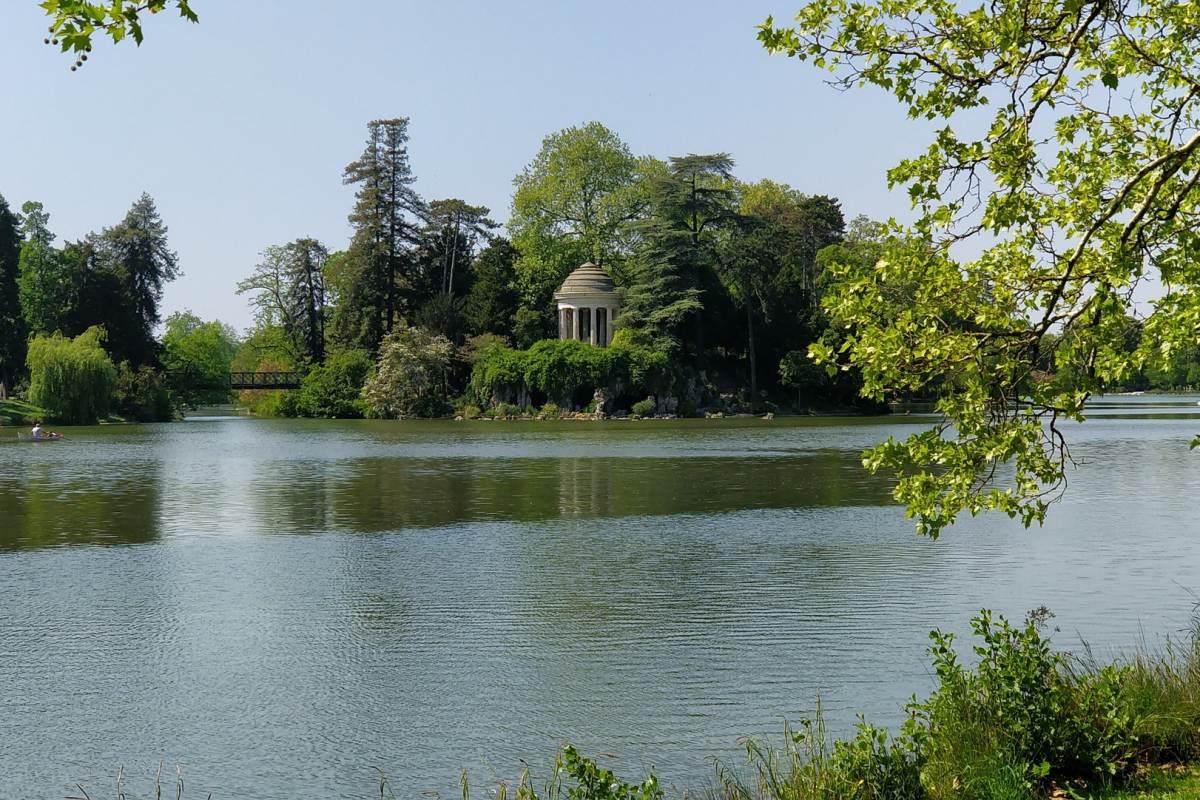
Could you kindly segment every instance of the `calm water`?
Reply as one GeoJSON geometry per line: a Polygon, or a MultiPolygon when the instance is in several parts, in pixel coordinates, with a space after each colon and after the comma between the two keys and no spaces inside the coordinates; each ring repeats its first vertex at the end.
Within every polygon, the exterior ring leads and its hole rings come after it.
{"type": "Polygon", "coordinates": [[[119,764],[141,790],[159,760],[183,766],[190,796],[223,798],[370,797],[377,768],[394,777],[404,796],[456,793],[460,766],[481,783],[549,764],[557,745],[569,740],[633,777],[653,764],[668,783],[693,788],[709,780],[713,755],[736,762],[740,735],[779,732],[784,721],[810,713],[818,694],[836,727],[848,726],[858,710],[883,723],[895,722],[905,698],[932,686],[923,650],[930,627],[963,631],[972,612],[984,605],[1016,615],[1043,603],[1055,611],[1064,647],[1085,638],[1105,654],[1182,629],[1200,585],[1200,463],[1186,444],[1200,429],[1198,398],[1119,398],[1074,433],[1076,459],[1070,492],[1044,528],[1025,531],[1006,519],[969,520],[936,542],[916,539],[883,481],[863,474],[857,453],[882,437],[911,433],[919,419],[562,423],[392,423],[199,419],[175,425],[76,429],[65,443],[30,445],[0,437],[0,798],[61,798],[75,782],[108,791],[119,764]]]}

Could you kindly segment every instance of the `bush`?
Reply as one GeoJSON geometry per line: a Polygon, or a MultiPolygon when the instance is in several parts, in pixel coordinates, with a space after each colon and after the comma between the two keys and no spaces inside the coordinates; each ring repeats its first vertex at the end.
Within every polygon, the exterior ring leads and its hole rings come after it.
{"type": "Polygon", "coordinates": [[[523,410],[517,405],[505,403],[500,403],[491,410],[488,415],[495,419],[517,419],[523,416],[523,410]]]}
{"type": "Polygon", "coordinates": [[[654,397],[648,397],[643,400],[633,403],[631,409],[631,413],[637,416],[643,417],[652,416],[656,409],[657,405],[654,397]]]}
{"type": "Polygon", "coordinates": [[[373,366],[368,353],[360,350],[348,350],[330,356],[325,363],[312,369],[304,378],[295,400],[295,411],[297,416],[326,418],[360,418],[365,415],[366,407],[362,399],[363,387],[369,376],[373,366]]]}
{"type": "Polygon", "coordinates": [[[562,417],[562,410],[558,405],[552,402],[547,402],[541,407],[538,418],[543,420],[558,419],[562,417]]]}
{"type": "Polygon", "coordinates": [[[117,371],[102,345],[106,335],[103,327],[94,326],[72,340],[59,335],[35,337],[29,342],[27,364],[30,371],[29,399],[33,404],[44,408],[51,419],[69,424],[92,424],[108,414],[111,397],[117,381],[117,371]]]}
{"type": "Polygon", "coordinates": [[[569,406],[573,397],[583,390],[608,389],[612,395],[629,389],[657,393],[668,390],[672,382],[669,361],[664,353],[637,346],[617,346],[599,348],[580,341],[547,339],[538,342],[527,350],[514,350],[496,342],[478,352],[471,375],[469,391],[473,399],[481,405],[517,398],[528,392],[541,393],[559,406],[569,406]]]}
{"type": "Polygon", "coordinates": [[[781,749],[752,739],[747,745],[751,768],[750,782],[727,768],[720,769],[720,796],[733,800],[762,797],[783,800],[1022,800],[1043,795],[1054,784],[1070,793],[1072,786],[1094,788],[1123,782],[1148,763],[1171,763],[1200,757],[1200,631],[1195,629],[1189,648],[1173,648],[1161,657],[1142,656],[1125,665],[1098,666],[1054,651],[1041,631],[1048,614],[1043,608],[1017,627],[985,610],[971,621],[979,642],[973,649],[979,664],[969,669],[960,662],[951,635],[933,631],[930,651],[939,685],[926,701],[909,703],[909,718],[895,738],[863,721],[855,738],[830,743],[818,708],[815,720],[803,723],[798,733],[789,732],[781,749]]]}
{"type": "Polygon", "coordinates": [[[369,415],[379,418],[437,417],[446,415],[451,411],[449,385],[449,374],[454,356],[454,347],[447,338],[416,328],[399,327],[388,335],[382,343],[377,371],[367,380],[363,390],[363,398],[369,415]]]}
{"type": "Polygon", "coordinates": [[[456,416],[468,420],[474,420],[482,417],[482,411],[478,406],[471,404],[462,404],[457,407],[455,411],[456,416]]]}

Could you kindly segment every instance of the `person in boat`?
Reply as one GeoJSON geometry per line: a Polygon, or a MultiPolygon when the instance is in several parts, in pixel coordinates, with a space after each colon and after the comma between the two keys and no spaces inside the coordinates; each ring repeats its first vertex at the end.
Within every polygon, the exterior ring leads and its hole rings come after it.
{"type": "Polygon", "coordinates": [[[31,437],[33,440],[56,439],[61,438],[61,434],[51,431],[47,431],[43,428],[43,424],[41,420],[37,420],[31,432],[31,437]]]}

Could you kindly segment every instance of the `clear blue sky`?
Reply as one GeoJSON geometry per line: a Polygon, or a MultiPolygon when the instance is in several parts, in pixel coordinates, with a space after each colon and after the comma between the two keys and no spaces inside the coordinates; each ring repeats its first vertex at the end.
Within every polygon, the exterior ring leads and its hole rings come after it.
{"type": "Polygon", "coordinates": [[[497,219],[507,220],[513,176],[533,157],[546,133],[594,119],[617,131],[638,155],[732,152],[742,179],[770,178],[841,198],[846,215],[905,216],[907,197],[887,191],[883,172],[903,156],[922,148],[922,131],[877,90],[842,94],[826,86],[814,68],[762,51],[753,29],[768,13],[789,20],[798,4],[768,0],[604,0],[423,0],[193,0],[201,22],[192,26],[170,13],[148,19],[144,46],[100,44],[82,71],[70,73],[68,57],[42,44],[47,24],[35,0],[4,0],[0,16],[0,74],[6,75],[0,138],[0,191],[15,208],[29,198],[44,202],[58,237],[72,239],[118,221],[142,190],[156,198],[185,275],[166,289],[164,312],[184,309],[243,328],[251,321],[245,298],[234,295],[234,284],[251,270],[263,247],[313,235],[335,250],[346,246],[352,192],[341,184],[342,167],[360,154],[368,119],[410,116],[410,152],[419,191],[428,199],[454,196],[491,207],[497,219]]]}

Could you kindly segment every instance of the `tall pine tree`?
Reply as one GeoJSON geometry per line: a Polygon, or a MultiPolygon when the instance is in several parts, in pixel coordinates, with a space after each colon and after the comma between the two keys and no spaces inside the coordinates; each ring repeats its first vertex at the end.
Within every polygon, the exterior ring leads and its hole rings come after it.
{"type": "Polygon", "coordinates": [[[408,118],[370,121],[365,149],[360,157],[345,168],[344,183],[357,186],[355,206],[349,218],[355,230],[346,258],[354,263],[345,271],[353,282],[342,290],[343,300],[336,326],[343,343],[366,348],[375,354],[383,337],[391,331],[397,319],[411,311],[412,292],[415,284],[410,250],[420,239],[420,227],[425,214],[424,204],[412,186],[415,181],[408,159],[408,118]]]}
{"type": "Polygon", "coordinates": [[[119,279],[128,313],[133,323],[123,337],[117,339],[110,331],[108,348],[115,362],[127,361],[135,368],[157,362],[157,345],[153,333],[154,326],[160,321],[159,306],[165,284],[179,275],[177,254],[168,247],[167,227],[162,223],[153,199],[144,193],[133,205],[122,222],[104,231],[101,237],[109,265],[119,279]]]}
{"type": "Polygon", "coordinates": [[[0,383],[10,390],[24,369],[26,332],[21,313],[18,278],[21,245],[20,218],[10,208],[4,197],[0,194],[0,383]]]}

